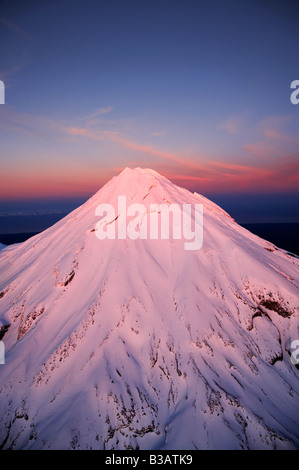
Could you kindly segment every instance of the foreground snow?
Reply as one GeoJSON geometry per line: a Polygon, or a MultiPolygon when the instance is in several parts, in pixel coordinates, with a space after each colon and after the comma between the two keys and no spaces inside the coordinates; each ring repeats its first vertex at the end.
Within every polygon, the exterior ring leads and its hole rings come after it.
{"type": "Polygon", "coordinates": [[[151,170],[126,169],[106,185],[87,202],[49,229],[19,245],[2,249],[0,253],[0,326],[6,350],[6,364],[0,367],[0,445],[4,449],[234,449],[299,449],[298,404],[298,369],[290,362],[291,342],[298,339],[298,260],[239,226],[227,213],[205,198],[178,187],[151,170]],[[94,215],[98,204],[108,202],[115,205],[118,195],[125,195],[131,203],[198,203],[204,205],[204,241],[201,251],[185,251],[183,240],[98,240],[94,230],[99,218],[94,215]]]}

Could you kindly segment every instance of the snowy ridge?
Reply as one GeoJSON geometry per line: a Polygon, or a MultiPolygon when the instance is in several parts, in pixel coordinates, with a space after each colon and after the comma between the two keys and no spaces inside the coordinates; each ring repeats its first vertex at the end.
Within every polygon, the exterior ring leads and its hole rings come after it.
{"type": "Polygon", "coordinates": [[[6,364],[0,366],[0,448],[7,449],[299,449],[298,412],[298,370],[290,360],[292,340],[298,339],[298,259],[242,228],[224,211],[206,198],[176,186],[152,169],[126,169],[107,184],[84,204],[49,229],[21,244],[0,250],[0,334],[6,350],[6,364]],[[153,203],[204,204],[204,240],[202,250],[185,252],[182,240],[98,240],[94,233],[97,220],[95,210],[98,204],[107,202],[116,206],[118,195],[126,195],[128,201],[149,205],[153,203]]]}

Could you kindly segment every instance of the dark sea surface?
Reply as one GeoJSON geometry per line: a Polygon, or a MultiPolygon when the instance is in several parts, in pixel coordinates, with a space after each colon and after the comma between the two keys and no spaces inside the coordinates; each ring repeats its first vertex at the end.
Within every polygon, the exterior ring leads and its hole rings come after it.
{"type": "Polygon", "coordinates": [[[271,242],[279,248],[286,250],[299,256],[299,223],[258,223],[256,224],[242,224],[246,229],[262,238],[271,242]]]}
{"type": "MultiPolygon", "coordinates": [[[[255,224],[242,224],[243,227],[262,238],[271,242],[278,247],[295,254],[299,256],[299,223],[257,223],[255,224]]],[[[7,233],[0,235],[0,243],[7,245],[23,242],[24,241],[47,228],[48,227],[43,227],[43,229],[38,231],[27,231],[16,233],[7,233]]]]}

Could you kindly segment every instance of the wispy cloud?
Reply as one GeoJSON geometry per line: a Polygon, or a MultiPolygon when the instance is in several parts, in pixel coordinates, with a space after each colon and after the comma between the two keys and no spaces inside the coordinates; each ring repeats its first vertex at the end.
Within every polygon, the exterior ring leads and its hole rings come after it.
{"type": "Polygon", "coordinates": [[[0,79],[5,82],[5,86],[9,88],[11,84],[12,78],[25,68],[29,63],[29,45],[32,39],[28,33],[22,29],[14,22],[3,17],[0,17],[0,27],[7,31],[7,35],[5,47],[8,53],[6,56],[10,58],[6,62],[6,63],[2,61],[0,72],[0,79]],[[17,55],[14,50],[10,55],[9,52],[10,44],[14,41],[9,41],[12,36],[19,36],[19,47],[17,55]]]}
{"type": "Polygon", "coordinates": [[[156,136],[160,137],[164,135],[164,132],[152,132],[151,136],[152,134],[152,136],[156,136]]]}
{"type": "Polygon", "coordinates": [[[3,17],[0,17],[0,24],[1,24],[6,27],[13,32],[17,33],[20,37],[26,40],[30,40],[31,39],[30,35],[18,26],[17,23],[14,22],[3,17]]]}
{"type": "Polygon", "coordinates": [[[204,193],[216,193],[227,192],[231,193],[238,192],[253,192],[258,193],[292,191],[298,191],[299,183],[299,174],[298,155],[281,157],[274,165],[269,165],[263,168],[256,166],[245,166],[219,162],[205,162],[200,173],[193,175],[175,172],[171,169],[165,169],[168,178],[193,190],[204,193]]]}
{"type": "Polygon", "coordinates": [[[87,115],[82,116],[78,118],[78,120],[83,121],[87,122],[85,123],[90,123],[90,121],[93,125],[94,120],[106,114],[111,112],[114,109],[110,106],[106,106],[108,107],[103,107],[99,108],[93,112],[87,115]]]}
{"type": "Polygon", "coordinates": [[[42,136],[46,138],[52,137],[53,139],[58,138],[66,134],[66,127],[61,123],[53,119],[22,112],[17,112],[11,105],[7,105],[0,107],[0,130],[7,131],[11,131],[17,133],[23,133],[38,136],[42,136]]]}
{"type": "Polygon", "coordinates": [[[218,126],[218,128],[227,132],[231,134],[236,134],[240,129],[242,125],[243,121],[243,119],[239,117],[232,117],[225,120],[225,121],[218,126]]]}
{"type": "Polygon", "coordinates": [[[254,142],[248,143],[243,146],[243,150],[256,157],[263,159],[269,158],[273,160],[273,158],[296,151],[299,145],[299,140],[298,136],[293,135],[285,131],[285,125],[299,120],[297,116],[293,115],[289,115],[285,116],[271,116],[259,122],[253,134],[256,138],[254,142]]]}
{"type": "Polygon", "coordinates": [[[10,87],[10,82],[12,77],[14,76],[23,69],[26,65],[26,61],[24,61],[17,64],[15,64],[9,67],[3,68],[5,69],[0,70],[0,79],[4,82],[6,87],[10,87]]]}

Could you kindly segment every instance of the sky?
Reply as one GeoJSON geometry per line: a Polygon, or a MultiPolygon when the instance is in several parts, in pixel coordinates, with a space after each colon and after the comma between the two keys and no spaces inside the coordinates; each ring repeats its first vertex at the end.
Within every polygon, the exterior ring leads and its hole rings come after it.
{"type": "Polygon", "coordinates": [[[299,106],[291,102],[291,82],[299,80],[298,57],[299,32],[297,1],[276,0],[48,0],[2,0],[0,4],[0,77],[5,87],[5,104],[0,104],[0,214],[28,209],[59,210],[85,200],[126,167],[148,167],[158,171],[176,184],[205,195],[226,209],[242,215],[260,211],[260,221],[299,221],[299,106]]]}

